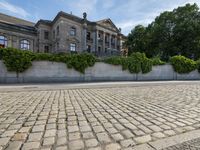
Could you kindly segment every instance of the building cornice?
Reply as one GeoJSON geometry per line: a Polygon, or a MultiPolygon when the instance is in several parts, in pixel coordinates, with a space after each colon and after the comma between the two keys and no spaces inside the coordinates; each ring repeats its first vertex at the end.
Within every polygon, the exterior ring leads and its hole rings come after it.
{"type": "Polygon", "coordinates": [[[37,35],[37,29],[36,31],[35,27],[20,25],[16,25],[3,22],[0,22],[0,29],[4,29],[10,31],[18,32],[19,34],[19,32],[22,33],[32,35],[37,35]]]}

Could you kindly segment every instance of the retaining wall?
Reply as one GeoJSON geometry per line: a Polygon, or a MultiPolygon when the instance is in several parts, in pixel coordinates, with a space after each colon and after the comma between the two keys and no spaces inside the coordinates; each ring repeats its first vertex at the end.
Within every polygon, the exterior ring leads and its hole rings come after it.
{"type": "Polygon", "coordinates": [[[132,74],[127,70],[123,71],[121,66],[116,66],[103,63],[97,63],[92,67],[86,69],[85,74],[82,74],[73,69],[68,69],[64,63],[60,63],[45,61],[41,61],[33,62],[33,65],[29,69],[22,73],[18,75],[14,72],[8,72],[3,62],[0,60],[0,83],[33,83],[56,82],[84,82],[91,81],[89,82],[96,81],[141,81],[164,80],[200,80],[200,75],[197,70],[194,71],[188,74],[177,74],[173,69],[171,65],[154,66],[151,72],[144,74],[141,73],[137,74],[132,74]]]}

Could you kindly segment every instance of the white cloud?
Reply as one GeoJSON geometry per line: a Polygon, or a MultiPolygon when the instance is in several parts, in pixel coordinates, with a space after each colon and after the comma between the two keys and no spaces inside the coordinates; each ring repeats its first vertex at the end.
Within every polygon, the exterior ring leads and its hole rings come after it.
{"type": "Polygon", "coordinates": [[[7,11],[16,15],[18,15],[24,18],[29,17],[27,16],[31,15],[22,8],[7,2],[5,0],[1,0],[3,1],[0,1],[0,9],[3,10],[7,11]]]}

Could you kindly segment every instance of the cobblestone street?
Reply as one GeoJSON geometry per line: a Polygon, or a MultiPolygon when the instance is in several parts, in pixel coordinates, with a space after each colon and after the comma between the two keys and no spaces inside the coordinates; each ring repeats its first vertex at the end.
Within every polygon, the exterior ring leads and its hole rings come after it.
{"type": "Polygon", "coordinates": [[[164,85],[153,85],[133,87],[129,86],[119,87],[118,86],[99,88],[98,87],[92,88],[67,89],[35,90],[7,91],[0,91],[0,150],[19,150],[39,149],[48,150],[52,149],[59,150],[79,150],[77,149],[94,150],[102,149],[104,150],[131,149],[138,145],[155,141],[199,129],[200,127],[200,84],[172,84],[164,85]]]}

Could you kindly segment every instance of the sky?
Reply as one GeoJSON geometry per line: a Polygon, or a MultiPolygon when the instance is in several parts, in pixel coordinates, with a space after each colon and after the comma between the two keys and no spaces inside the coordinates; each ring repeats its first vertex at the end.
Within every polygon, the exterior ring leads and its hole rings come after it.
{"type": "Polygon", "coordinates": [[[122,28],[122,33],[126,35],[133,29],[136,25],[141,24],[145,26],[152,22],[161,12],[166,11],[170,11],[179,6],[183,6],[188,3],[196,3],[200,6],[200,0],[0,0],[0,12],[3,13],[24,19],[34,22],[36,22],[40,19],[52,20],[56,15],[60,11],[64,11],[80,17],[82,17],[83,12],[87,12],[88,16],[88,20],[93,21],[97,21],[102,19],[109,18],[113,21],[118,28],[122,28]]]}

